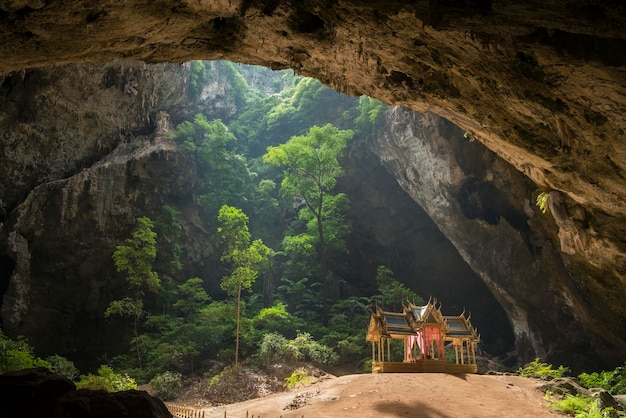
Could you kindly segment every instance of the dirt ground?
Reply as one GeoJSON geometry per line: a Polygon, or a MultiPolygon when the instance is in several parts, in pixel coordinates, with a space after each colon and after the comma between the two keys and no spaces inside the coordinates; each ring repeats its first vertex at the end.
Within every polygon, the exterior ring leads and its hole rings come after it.
{"type": "Polygon", "coordinates": [[[239,403],[204,409],[206,418],[223,418],[226,410],[226,417],[233,418],[263,418],[296,418],[373,417],[468,418],[511,417],[519,418],[524,417],[533,418],[563,416],[550,410],[543,394],[535,388],[541,383],[534,380],[517,376],[501,375],[453,375],[434,373],[418,374],[356,374],[339,377],[330,376],[324,380],[289,391],[239,403]],[[296,409],[289,409],[297,404],[303,405],[296,409]]]}

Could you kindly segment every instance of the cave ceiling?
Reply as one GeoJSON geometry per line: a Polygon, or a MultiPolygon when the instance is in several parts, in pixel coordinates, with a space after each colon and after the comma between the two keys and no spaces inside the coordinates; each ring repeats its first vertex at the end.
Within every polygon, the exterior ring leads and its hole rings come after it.
{"type": "Polygon", "coordinates": [[[0,2],[0,55],[0,74],[31,68],[74,62],[104,62],[125,57],[150,62],[182,62],[194,59],[225,59],[283,69],[292,68],[302,75],[314,77],[339,91],[355,95],[364,93],[390,104],[400,104],[416,111],[432,111],[453,121],[543,187],[560,190],[579,203],[598,208],[612,216],[623,216],[626,200],[626,153],[624,112],[626,105],[626,5],[620,1],[567,2],[563,1],[415,1],[204,1],[71,1],[15,0],[0,2]]]}

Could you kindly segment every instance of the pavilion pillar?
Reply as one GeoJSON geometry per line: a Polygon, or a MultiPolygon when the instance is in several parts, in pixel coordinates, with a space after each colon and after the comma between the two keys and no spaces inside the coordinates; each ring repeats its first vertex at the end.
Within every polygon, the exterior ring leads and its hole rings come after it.
{"type": "Polygon", "coordinates": [[[391,361],[391,338],[387,338],[387,361],[391,361]]]}
{"type": "Polygon", "coordinates": [[[461,364],[465,364],[464,359],[464,339],[461,343],[460,352],[461,350],[461,364]]]}
{"type": "Polygon", "coordinates": [[[472,344],[472,350],[473,360],[473,364],[477,364],[475,349],[476,345],[473,341],[472,344]]]}
{"type": "Polygon", "coordinates": [[[408,338],[406,337],[403,338],[404,344],[404,362],[408,362],[408,338]]]}

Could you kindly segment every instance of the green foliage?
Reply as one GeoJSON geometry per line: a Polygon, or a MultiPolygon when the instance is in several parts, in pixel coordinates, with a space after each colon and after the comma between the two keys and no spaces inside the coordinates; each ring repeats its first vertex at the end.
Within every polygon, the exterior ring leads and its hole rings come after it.
{"type": "Polygon", "coordinates": [[[345,248],[343,242],[347,229],[343,216],[347,210],[348,202],[344,195],[332,196],[332,191],[342,170],[339,160],[353,132],[349,130],[340,130],[330,124],[321,127],[313,126],[305,136],[294,136],[287,143],[274,147],[270,146],[263,158],[265,162],[283,168],[283,176],[280,191],[283,196],[290,199],[297,198],[302,199],[304,206],[300,211],[300,219],[306,224],[306,230],[290,235],[297,238],[285,238],[285,252],[303,267],[307,264],[313,266],[313,259],[294,258],[298,254],[290,250],[313,249],[314,244],[323,285],[322,296],[325,318],[328,313],[328,301],[331,296],[331,289],[337,284],[331,280],[331,273],[328,268],[329,248],[336,250],[345,248]]]}
{"type": "Polygon", "coordinates": [[[538,358],[537,358],[523,367],[520,367],[516,372],[521,376],[525,377],[542,378],[548,377],[555,378],[559,378],[564,376],[571,371],[570,369],[561,365],[557,369],[553,369],[551,364],[544,363],[540,362],[538,358]]]}
{"type": "Polygon", "coordinates": [[[77,389],[105,390],[109,392],[114,392],[128,390],[137,389],[137,385],[134,379],[125,374],[115,373],[113,369],[106,365],[102,365],[98,370],[98,374],[96,375],[91,374],[81,376],[79,381],[76,384],[77,389]]]}
{"type": "Polygon", "coordinates": [[[237,300],[236,328],[235,367],[238,363],[241,308],[241,290],[250,290],[258,274],[258,267],[268,260],[270,249],[260,240],[256,240],[250,243],[251,234],[248,229],[248,217],[240,209],[225,205],[219,211],[218,220],[220,224],[218,231],[225,248],[221,260],[231,265],[233,269],[230,275],[224,277],[220,285],[230,296],[236,296],[237,300]]]}
{"type": "Polygon", "coordinates": [[[536,205],[537,205],[543,214],[547,213],[548,209],[548,207],[547,203],[550,193],[548,192],[542,192],[537,196],[536,201],[536,205]]]}
{"type": "Polygon", "coordinates": [[[288,340],[283,335],[273,332],[264,335],[259,348],[258,355],[265,360],[266,367],[269,367],[272,363],[282,361],[285,357],[288,350],[288,340]]]}
{"type": "Polygon", "coordinates": [[[252,181],[252,175],[248,169],[246,158],[235,152],[236,138],[220,120],[208,121],[204,115],[198,113],[192,122],[187,121],[178,125],[174,134],[175,141],[181,144],[182,149],[194,155],[199,176],[202,193],[198,199],[198,203],[205,207],[207,212],[207,222],[212,221],[221,206],[227,204],[244,207],[254,193],[254,187],[252,181]]]}
{"type": "Polygon", "coordinates": [[[137,227],[133,230],[131,238],[126,240],[126,245],[117,246],[113,256],[117,271],[126,273],[126,280],[133,288],[147,286],[150,291],[158,292],[160,285],[158,274],[152,270],[152,264],[156,257],[156,243],[157,235],[153,230],[154,226],[153,222],[147,217],[141,217],[137,219],[137,227]]]}
{"type": "Polygon", "coordinates": [[[15,341],[9,338],[0,330],[0,374],[29,368],[42,367],[48,368],[49,366],[48,362],[38,357],[34,356],[32,348],[24,337],[20,337],[15,341]]]}
{"type": "Polygon", "coordinates": [[[341,173],[339,158],[343,152],[349,139],[353,136],[353,132],[348,130],[342,131],[328,124],[322,127],[312,126],[307,136],[294,136],[286,143],[276,147],[269,147],[263,158],[267,163],[282,167],[284,176],[281,186],[281,193],[288,197],[300,197],[304,199],[308,207],[315,213],[321,213],[323,202],[319,199],[335,188],[337,176],[341,173]]]}
{"type": "Polygon", "coordinates": [[[126,279],[133,297],[126,297],[111,302],[105,313],[105,317],[116,315],[124,316],[128,315],[133,317],[134,325],[133,330],[135,347],[139,368],[141,368],[141,352],[139,342],[139,322],[143,312],[143,304],[144,288],[156,293],[160,290],[161,284],[158,274],[152,269],[152,265],[156,258],[157,252],[157,234],[153,231],[154,225],[148,217],[139,217],[137,221],[137,225],[133,231],[132,236],[125,241],[126,245],[118,246],[112,256],[118,272],[126,272],[126,279]]]}
{"type": "Polygon", "coordinates": [[[279,301],[270,307],[261,309],[259,313],[252,319],[252,324],[255,330],[259,332],[268,335],[265,333],[279,333],[285,336],[293,338],[296,334],[296,330],[302,327],[304,323],[301,319],[296,317],[287,310],[287,306],[283,303],[279,301]]]}
{"type": "Polygon", "coordinates": [[[178,394],[182,385],[181,382],[182,377],[179,373],[168,371],[166,371],[155,376],[149,383],[155,392],[155,396],[165,401],[174,399],[178,394]]]}
{"type": "Polygon", "coordinates": [[[231,296],[237,296],[242,289],[250,290],[258,274],[256,268],[266,260],[269,254],[269,248],[260,240],[256,240],[250,243],[251,236],[247,228],[248,218],[240,209],[225,205],[219,211],[218,219],[220,223],[218,230],[225,248],[221,260],[233,266],[232,273],[221,281],[221,287],[231,296]]]}
{"type": "Polygon", "coordinates": [[[211,73],[209,63],[203,61],[195,60],[191,62],[189,78],[189,83],[188,92],[192,98],[199,98],[205,85],[211,80],[211,73]]]}
{"type": "Polygon", "coordinates": [[[162,213],[158,220],[154,223],[154,229],[157,234],[157,253],[155,269],[163,274],[174,275],[183,268],[182,264],[180,260],[182,253],[182,248],[180,244],[180,239],[182,231],[182,225],[176,220],[181,216],[181,212],[172,206],[164,204],[162,213]]]}
{"type": "Polygon", "coordinates": [[[578,375],[581,385],[587,388],[601,388],[606,390],[613,395],[621,395],[626,394],[626,363],[623,365],[611,371],[594,372],[590,374],[584,373],[578,375]]]}
{"type": "Polygon", "coordinates": [[[79,371],[76,367],[74,363],[70,360],[64,357],[58,355],[54,355],[46,358],[48,365],[49,370],[54,373],[60,375],[65,376],[71,380],[75,380],[79,375],[79,371]]]}
{"type": "Polygon", "coordinates": [[[306,385],[310,384],[310,378],[307,372],[302,368],[298,368],[293,371],[291,375],[285,378],[285,382],[283,386],[290,389],[295,387],[299,385],[306,385]]]}
{"type": "Polygon", "coordinates": [[[247,82],[242,76],[233,63],[229,61],[217,61],[215,64],[216,68],[225,74],[230,84],[229,94],[230,94],[237,108],[240,109],[244,107],[246,102],[246,96],[249,89],[247,82]]]}
{"type": "Polygon", "coordinates": [[[389,268],[383,265],[377,267],[377,271],[376,279],[378,286],[378,290],[381,296],[381,300],[384,306],[393,306],[394,311],[397,307],[401,307],[407,300],[417,305],[420,305],[424,303],[423,299],[414,292],[393,277],[393,271],[389,268]]]}
{"type": "Polygon", "coordinates": [[[557,401],[552,404],[552,408],[556,410],[565,414],[576,416],[580,414],[585,413],[590,410],[595,401],[591,398],[578,395],[575,396],[567,394],[562,400],[557,401]]]}
{"type": "Polygon", "coordinates": [[[388,108],[385,104],[375,99],[365,96],[360,96],[358,107],[359,114],[354,122],[355,128],[359,135],[367,137],[374,135],[384,119],[384,111],[388,108]]]}
{"type": "Polygon", "coordinates": [[[556,411],[578,418],[606,418],[619,416],[620,417],[626,416],[625,413],[616,411],[611,407],[600,409],[600,408],[596,399],[591,398],[580,395],[571,395],[567,394],[563,399],[553,402],[551,406],[556,411]]]}
{"type": "Polygon", "coordinates": [[[339,359],[338,355],[329,347],[314,340],[312,336],[308,333],[299,333],[295,339],[290,341],[289,345],[291,349],[292,355],[295,354],[296,359],[300,359],[320,364],[335,364],[339,359]]]}
{"type": "Polygon", "coordinates": [[[210,297],[203,288],[203,280],[198,277],[189,279],[184,283],[178,286],[178,293],[179,297],[174,306],[174,308],[181,312],[187,318],[196,316],[199,314],[201,307],[205,306],[210,300],[210,297]]]}

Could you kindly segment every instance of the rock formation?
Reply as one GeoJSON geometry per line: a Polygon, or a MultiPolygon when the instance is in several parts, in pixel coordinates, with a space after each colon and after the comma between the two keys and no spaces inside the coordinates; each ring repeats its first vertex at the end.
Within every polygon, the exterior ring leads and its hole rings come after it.
{"type": "MultiPolygon", "coordinates": [[[[623,359],[626,352],[622,299],[626,293],[626,150],[624,114],[626,107],[626,7],[620,0],[600,0],[582,3],[547,0],[539,4],[528,1],[352,1],[204,1],[114,2],[15,0],[0,2],[0,47],[3,88],[17,89],[25,100],[33,93],[19,84],[30,75],[33,68],[75,62],[107,62],[121,57],[153,62],[182,62],[191,59],[227,59],[277,68],[292,68],[349,94],[365,94],[418,111],[430,111],[443,116],[461,127],[466,138],[480,142],[535,183],[510,203],[518,215],[525,209],[535,232],[547,228],[546,236],[534,240],[558,237],[558,248],[524,242],[518,217],[490,214],[485,199],[498,196],[506,181],[519,182],[496,163],[490,171],[469,176],[460,162],[444,167],[431,155],[440,152],[445,159],[449,144],[396,144],[392,147],[422,153],[438,171],[420,172],[407,157],[379,147],[380,155],[404,187],[424,208],[510,312],[516,335],[526,335],[533,350],[551,332],[578,333],[581,322],[594,337],[579,343],[592,345],[600,358],[623,359]],[[530,214],[538,190],[549,192],[550,219],[530,214]],[[536,265],[527,252],[540,246],[543,252],[561,251],[562,264],[545,261],[536,265]],[[446,228],[446,214],[467,217],[461,229],[446,228]],[[546,318],[546,330],[535,324],[524,330],[525,314],[546,318]],[[514,252],[522,254],[521,265],[507,265],[499,262],[514,252]],[[485,242],[470,242],[477,230],[489,231],[485,242]],[[523,284],[529,289],[523,301],[515,291],[523,284]],[[436,186],[439,178],[449,181],[450,186],[436,186]],[[498,237],[519,237],[505,244],[498,237]]],[[[24,193],[42,181],[57,178],[114,145],[110,140],[72,145],[64,141],[64,121],[51,132],[24,132],[34,142],[22,143],[3,136],[5,162],[1,167],[3,179],[20,179],[20,184],[3,183],[3,207],[12,209],[24,193]],[[39,146],[53,139],[56,152],[42,153],[39,146]]],[[[150,106],[150,95],[136,88],[136,73],[109,80],[123,104],[132,107],[124,97],[143,96],[142,106],[150,106]]],[[[16,118],[27,121],[36,109],[23,107],[20,99],[10,104],[13,114],[2,115],[0,126],[16,118]]],[[[90,94],[74,99],[84,118],[96,118],[89,112],[90,94]]],[[[15,236],[10,244],[15,255],[28,243],[27,238],[15,236]]],[[[18,273],[26,260],[9,257],[18,273]]],[[[143,113],[144,121],[160,110],[156,105],[153,113],[143,113]]],[[[141,129],[128,121],[127,130],[141,129]]],[[[101,137],[115,139],[115,131],[101,137]]],[[[27,283],[14,292],[26,292],[27,283]]]]}
{"type": "Polygon", "coordinates": [[[116,418],[136,417],[149,418],[168,418],[172,416],[162,401],[151,396],[145,391],[130,390],[110,393],[103,390],[90,390],[86,389],[76,390],[75,383],[63,376],[54,375],[46,369],[27,369],[21,371],[8,373],[0,376],[0,402],[3,414],[28,418],[64,417],[85,418],[107,417],[116,418]]]}

